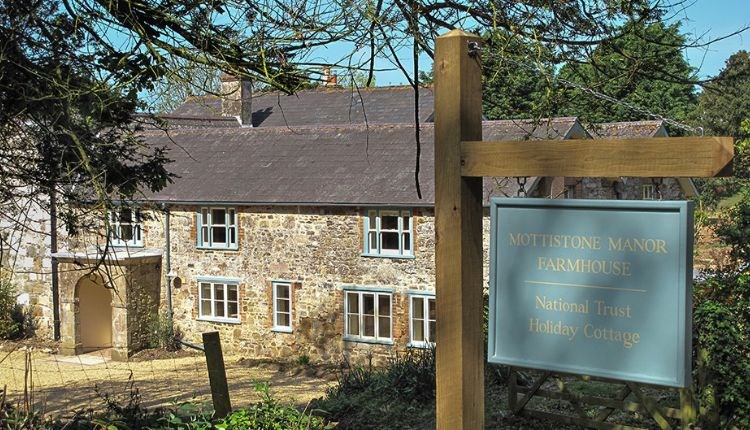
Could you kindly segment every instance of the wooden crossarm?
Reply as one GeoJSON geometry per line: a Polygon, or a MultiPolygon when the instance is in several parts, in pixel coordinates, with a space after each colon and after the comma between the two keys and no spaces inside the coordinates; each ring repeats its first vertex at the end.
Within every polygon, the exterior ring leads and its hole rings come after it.
{"type": "Polygon", "coordinates": [[[626,176],[635,177],[710,177],[730,175],[733,155],[733,139],[729,137],[674,137],[665,138],[572,140],[504,141],[465,141],[461,143],[461,175],[466,177],[499,176],[543,176],[598,177],[626,176]]]}

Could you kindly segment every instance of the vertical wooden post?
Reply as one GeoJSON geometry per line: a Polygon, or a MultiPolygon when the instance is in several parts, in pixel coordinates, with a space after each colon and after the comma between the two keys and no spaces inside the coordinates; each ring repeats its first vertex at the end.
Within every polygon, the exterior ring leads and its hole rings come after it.
{"type": "Polygon", "coordinates": [[[435,194],[437,335],[436,344],[437,388],[437,428],[443,430],[474,430],[484,428],[484,363],[483,312],[482,177],[461,177],[460,141],[482,140],[481,105],[481,72],[478,47],[480,40],[477,36],[458,30],[454,30],[436,39],[434,68],[435,104],[435,194]]]}
{"type": "Polygon", "coordinates": [[[218,332],[208,332],[202,334],[211,391],[214,409],[216,417],[223,418],[231,413],[231,406],[225,369],[219,334],[218,332]]]}
{"type": "Polygon", "coordinates": [[[692,384],[687,388],[683,388],[679,389],[680,396],[681,424],[680,428],[684,430],[689,430],[695,426],[697,418],[697,414],[693,389],[692,390],[692,384]]]}

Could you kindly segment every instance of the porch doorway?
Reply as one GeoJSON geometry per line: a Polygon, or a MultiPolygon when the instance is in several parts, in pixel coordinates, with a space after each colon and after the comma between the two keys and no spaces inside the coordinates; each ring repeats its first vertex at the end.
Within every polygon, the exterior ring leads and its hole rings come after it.
{"type": "Polygon", "coordinates": [[[112,328],[113,324],[112,301],[112,295],[111,290],[105,287],[101,276],[92,274],[83,277],[79,280],[76,290],[76,298],[78,302],[78,316],[79,320],[81,352],[88,352],[112,347],[112,328]]]}

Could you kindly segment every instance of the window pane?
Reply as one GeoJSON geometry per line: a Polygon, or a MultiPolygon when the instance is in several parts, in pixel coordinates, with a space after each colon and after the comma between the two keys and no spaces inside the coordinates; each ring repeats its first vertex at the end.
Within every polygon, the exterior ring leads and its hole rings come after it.
{"type": "Polygon", "coordinates": [[[141,240],[141,227],[140,225],[137,225],[133,226],[134,231],[133,232],[133,238],[136,242],[140,242],[141,240]]]}
{"type": "Polygon", "coordinates": [[[225,225],[226,223],[226,210],[224,209],[215,208],[211,209],[211,224],[214,225],[225,225]]]}
{"type": "Polygon", "coordinates": [[[410,234],[406,233],[402,233],[402,239],[403,247],[404,251],[410,251],[411,249],[411,245],[410,234]]]}
{"type": "Polygon", "coordinates": [[[237,318],[238,316],[238,303],[234,302],[230,302],[227,304],[228,312],[228,317],[233,318],[237,318]]]}
{"type": "Polygon", "coordinates": [[[209,299],[203,299],[205,300],[201,300],[200,312],[200,316],[211,316],[211,300],[209,299]]]}
{"type": "Polygon", "coordinates": [[[201,211],[201,225],[208,225],[209,222],[208,217],[208,211],[206,208],[202,208],[201,211]]]}
{"type": "Polygon", "coordinates": [[[412,331],[413,336],[412,341],[417,342],[425,341],[424,327],[423,320],[415,319],[412,322],[413,326],[412,331]]]}
{"type": "Polygon", "coordinates": [[[276,287],[276,294],[278,298],[289,298],[289,285],[283,284],[277,284],[276,287]]]}
{"type": "Polygon", "coordinates": [[[132,213],[131,209],[123,208],[120,209],[119,218],[120,222],[125,223],[130,223],[132,220],[132,213]]]}
{"type": "Polygon", "coordinates": [[[133,229],[131,225],[121,225],[120,228],[120,240],[125,241],[129,241],[133,239],[133,229]]]}
{"type": "Polygon", "coordinates": [[[385,250],[398,251],[399,249],[399,234],[396,232],[381,232],[381,250],[385,250]]]}
{"type": "Polygon", "coordinates": [[[362,295],[363,301],[363,309],[362,313],[366,315],[374,315],[375,311],[375,307],[374,296],[373,294],[364,294],[362,295]]]}
{"type": "Polygon", "coordinates": [[[211,228],[212,238],[214,243],[226,243],[226,230],[224,226],[219,226],[221,227],[213,227],[211,228]]]}
{"type": "Polygon", "coordinates": [[[227,243],[233,244],[233,245],[237,243],[236,236],[236,228],[232,227],[228,229],[229,235],[229,242],[227,243]]]}
{"type": "Polygon", "coordinates": [[[378,320],[378,324],[379,324],[378,328],[379,334],[378,332],[378,337],[383,338],[390,338],[391,336],[390,317],[383,317],[381,316],[378,320]]]}
{"type": "Polygon", "coordinates": [[[381,316],[390,316],[390,295],[378,295],[378,314],[381,316]]]}
{"type": "Polygon", "coordinates": [[[285,313],[281,313],[277,314],[277,325],[280,326],[284,327],[288,327],[291,325],[290,322],[290,315],[285,313]]]}
{"type": "Polygon", "coordinates": [[[412,312],[413,318],[424,319],[424,299],[421,297],[412,297],[412,312]]]}
{"type": "Polygon", "coordinates": [[[396,216],[381,216],[381,230],[398,230],[398,217],[396,216]]]}
{"type": "Polygon", "coordinates": [[[426,340],[430,342],[435,342],[436,336],[436,322],[434,321],[430,321],[428,325],[429,327],[429,335],[427,339],[426,340]]]}
{"type": "Polygon", "coordinates": [[[214,316],[217,317],[225,317],[224,306],[225,302],[223,300],[221,301],[215,301],[214,304],[214,316]]]}
{"type": "Polygon", "coordinates": [[[209,242],[208,227],[203,226],[201,229],[201,242],[205,245],[209,244],[209,242]]]}
{"type": "Polygon", "coordinates": [[[210,299],[211,297],[211,284],[207,283],[201,283],[201,298],[204,299],[210,299]]]}
{"type": "Polygon", "coordinates": [[[434,320],[436,319],[436,302],[434,298],[430,298],[428,301],[429,312],[428,310],[429,319],[434,320]]]}
{"type": "Polygon", "coordinates": [[[359,313],[359,311],[358,294],[354,293],[347,293],[347,297],[348,303],[347,302],[348,312],[351,313],[359,313]]]}
{"type": "Polygon", "coordinates": [[[373,231],[369,233],[368,238],[369,252],[373,253],[377,253],[378,249],[377,237],[377,233],[373,231]]]}
{"type": "Polygon", "coordinates": [[[363,318],[363,336],[371,337],[375,337],[375,320],[374,316],[369,315],[365,315],[363,318]]]}
{"type": "Polygon", "coordinates": [[[238,300],[238,286],[236,285],[227,285],[227,300],[237,302],[238,300]]]}
{"type": "Polygon", "coordinates": [[[372,211],[368,211],[368,228],[373,231],[377,229],[377,215],[376,211],[370,210],[372,211]]]}
{"type": "Polygon", "coordinates": [[[223,301],[225,298],[224,289],[224,285],[222,284],[215,284],[214,299],[215,300],[219,300],[223,301]]]}
{"type": "Polygon", "coordinates": [[[290,303],[288,299],[277,299],[277,303],[276,304],[278,313],[279,312],[284,312],[288,313],[290,311],[290,307],[289,305],[290,303]]]}
{"type": "Polygon", "coordinates": [[[228,212],[228,220],[227,220],[229,225],[235,225],[235,210],[233,209],[229,209],[228,212]]]}
{"type": "Polygon", "coordinates": [[[359,319],[358,315],[348,315],[347,320],[347,334],[350,335],[359,336],[360,334],[359,323],[359,319]]]}

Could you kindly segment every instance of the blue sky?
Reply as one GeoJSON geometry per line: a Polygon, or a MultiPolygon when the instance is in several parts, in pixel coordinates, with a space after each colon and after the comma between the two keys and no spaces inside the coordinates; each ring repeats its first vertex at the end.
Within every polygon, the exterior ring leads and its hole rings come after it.
{"type": "MultiPolygon", "coordinates": [[[[750,0],[693,0],[694,4],[687,7],[684,11],[677,13],[675,17],[683,21],[682,28],[683,33],[695,36],[703,36],[702,40],[707,41],[733,32],[745,26],[750,26],[750,0]]],[[[743,33],[715,43],[708,47],[697,49],[687,49],[685,53],[686,57],[692,66],[698,70],[698,75],[702,78],[714,76],[720,72],[729,56],[742,49],[750,51],[750,30],[743,33]]]]}
{"type": "MultiPolygon", "coordinates": [[[[688,0],[688,5],[684,9],[673,12],[674,18],[682,21],[682,32],[692,38],[696,38],[704,42],[732,33],[746,26],[750,26],[750,0],[688,0]]],[[[715,43],[708,47],[685,49],[686,60],[697,70],[698,77],[702,79],[717,75],[723,67],[727,58],[734,53],[742,49],[750,51],[750,29],[743,33],[715,43]]],[[[399,71],[389,71],[376,74],[376,84],[380,86],[405,84],[406,80],[399,71]]],[[[432,67],[428,56],[423,56],[420,60],[420,70],[427,70],[432,67]]],[[[402,61],[411,71],[410,50],[405,50],[402,61]]],[[[389,66],[388,62],[382,62],[378,65],[384,68],[389,66]]]]}

